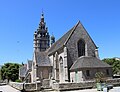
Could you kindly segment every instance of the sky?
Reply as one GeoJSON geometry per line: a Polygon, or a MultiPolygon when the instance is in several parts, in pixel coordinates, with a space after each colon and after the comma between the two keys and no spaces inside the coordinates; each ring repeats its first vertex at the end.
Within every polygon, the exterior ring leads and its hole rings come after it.
{"type": "Polygon", "coordinates": [[[99,54],[101,59],[106,58],[120,57],[120,0],[0,0],[0,65],[5,63],[8,62],[20,63],[21,64],[22,62],[27,63],[27,60],[33,58],[33,37],[34,31],[36,31],[38,27],[39,24],[42,11],[44,12],[45,21],[49,32],[51,36],[52,32],[56,38],[56,40],[58,39],[70,29],[80,20],[83,25],[93,40],[99,48],[99,54]]]}

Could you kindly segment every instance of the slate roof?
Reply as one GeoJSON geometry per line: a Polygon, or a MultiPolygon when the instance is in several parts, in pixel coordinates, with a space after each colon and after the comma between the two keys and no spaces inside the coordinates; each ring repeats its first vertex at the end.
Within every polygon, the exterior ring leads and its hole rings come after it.
{"type": "Polygon", "coordinates": [[[27,71],[27,67],[25,66],[21,66],[19,69],[19,76],[21,77],[25,77],[27,71]]]}
{"type": "Polygon", "coordinates": [[[32,69],[32,60],[28,60],[28,69],[32,69]]]}
{"type": "Polygon", "coordinates": [[[48,54],[52,54],[53,53],[64,46],[67,41],[72,33],[76,28],[77,26],[80,22],[80,20],[78,23],[65,34],[58,40],[49,48],[48,53],[48,54]]]}
{"type": "Polygon", "coordinates": [[[83,57],[79,57],[74,63],[70,69],[71,70],[79,69],[86,68],[105,68],[112,67],[106,63],[95,57],[89,57],[91,56],[85,57],[87,56],[81,56],[83,57]]]}
{"type": "Polygon", "coordinates": [[[35,51],[35,55],[36,61],[38,66],[51,66],[50,60],[47,54],[47,52],[45,52],[35,51]]]}
{"type": "Polygon", "coordinates": [[[79,20],[78,23],[65,34],[51,46],[48,50],[48,55],[52,54],[53,53],[61,48],[65,45],[66,45],[66,44],[73,33],[78,25],[80,24],[84,29],[90,38],[92,42],[93,42],[96,47],[97,49],[97,47],[94,42],[91,38],[90,36],[84,27],[79,20]]]}

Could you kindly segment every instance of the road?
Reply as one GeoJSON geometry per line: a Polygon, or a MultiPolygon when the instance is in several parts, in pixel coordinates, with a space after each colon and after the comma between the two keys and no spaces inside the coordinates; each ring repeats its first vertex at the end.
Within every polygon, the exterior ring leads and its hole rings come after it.
{"type": "Polygon", "coordinates": [[[8,85],[2,85],[4,86],[0,86],[0,92],[20,92],[20,91],[15,89],[8,85]]]}

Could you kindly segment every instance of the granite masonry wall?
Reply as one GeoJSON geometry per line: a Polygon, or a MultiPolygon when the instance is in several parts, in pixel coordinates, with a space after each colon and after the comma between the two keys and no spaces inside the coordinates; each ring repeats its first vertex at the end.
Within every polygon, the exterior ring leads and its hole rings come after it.
{"type": "MultiPolygon", "coordinates": [[[[72,82],[70,83],[71,82],[65,83],[55,83],[52,85],[52,89],[55,90],[73,90],[82,89],[95,88],[96,86],[96,82],[94,81],[85,81],[87,82],[73,83],[72,82]]],[[[34,91],[32,92],[37,91],[41,90],[41,83],[36,83],[38,84],[34,83],[26,83],[25,82],[24,87],[26,91],[26,92],[29,91],[27,92],[34,91]]],[[[120,78],[116,78],[118,79],[109,79],[105,81],[107,82],[105,82],[107,85],[120,86],[120,78]]],[[[23,83],[10,82],[9,85],[17,89],[22,90],[23,88],[23,83]]],[[[47,79],[45,84],[47,83],[48,84],[49,79],[48,81],[47,79]]],[[[45,86],[47,85],[45,85],[43,85],[45,86]]]]}
{"type": "Polygon", "coordinates": [[[71,66],[78,57],[78,46],[77,48],[78,45],[77,44],[80,39],[83,39],[85,42],[85,56],[95,56],[95,52],[96,46],[91,38],[85,29],[82,25],[83,24],[79,24],[76,28],[75,30],[68,41],[67,45],[68,53],[68,68],[72,67],[71,66]]]}
{"type": "MultiPolygon", "coordinates": [[[[57,83],[54,83],[52,87],[52,89],[57,90],[62,90],[60,91],[65,90],[71,90],[84,89],[92,88],[96,88],[96,82],[94,81],[85,81],[87,82],[73,83],[59,83],[61,84],[57,83]]],[[[120,86],[120,78],[118,79],[110,79],[105,82],[107,85],[120,86]]]]}
{"type": "Polygon", "coordinates": [[[41,83],[40,82],[32,83],[20,83],[14,82],[10,82],[9,85],[19,90],[21,90],[25,89],[26,92],[28,91],[28,92],[32,91],[36,91],[37,89],[37,91],[41,90],[41,83]]]}

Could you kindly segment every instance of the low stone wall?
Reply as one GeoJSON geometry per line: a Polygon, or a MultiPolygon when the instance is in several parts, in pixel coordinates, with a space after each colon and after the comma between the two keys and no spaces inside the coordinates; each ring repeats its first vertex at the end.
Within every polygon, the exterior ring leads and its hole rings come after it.
{"type": "Polygon", "coordinates": [[[23,83],[11,82],[10,81],[9,85],[19,90],[22,90],[23,88],[23,83]]]}
{"type": "Polygon", "coordinates": [[[0,80],[0,86],[5,85],[9,82],[8,81],[7,79],[5,80],[0,80]]]}
{"type": "Polygon", "coordinates": [[[50,85],[50,80],[48,79],[44,79],[42,82],[42,88],[51,88],[50,85]]]}
{"type": "MultiPolygon", "coordinates": [[[[73,83],[55,83],[52,85],[52,89],[57,90],[73,90],[82,89],[95,88],[96,86],[96,82],[94,81],[85,81],[87,82],[73,83]]],[[[106,83],[107,85],[120,86],[120,79],[108,79],[110,80],[106,80],[106,83]]]]}
{"type": "MultiPolygon", "coordinates": [[[[94,81],[85,81],[87,82],[73,83],[53,83],[52,88],[54,90],[73,90],[82,89],[95,88],[96,86],[96,82],[94,81]]],[[[32,83],[23,83],[25,84],[22,83],[10,82],[10,85],[15,88],[19,90],[22,90],[24,87],[25,91],[29,91],[27,92],[32,91],[37,91],[41,90],[41,86],[43,88],[49,88],[50,87],[49,84],[49,80],[45,80],[42,85],[40,82],[32,83]]],[[[106,83],[107,85],[120,86],[120,78],[118,79],[112,79],[106,80],[106,83]]]]}
{"type": "Polygon", "coordinates": [[[110,79],[106,81],[106,84],[110,85],[119,86],[120,86],[120,78],[116,78],[114,79],[110,79]]]}
{"type": "Polygon", "coordinates": [[[55,83],[53,84],[52,88],[56,90],[70,90],[75,89],[73,90],[77,89],[75,90],[79,89],[83,89],[94,88],[95,86],[95,82],[83,82],[81,83],[59,83],[61,84],[55,83]]]}
{"type": "Polygon", "coordinates": [[[21,90],[25,89],[25,91],[36,91],[37,89],[37,91],[41,89],[41,83],[40,82],[32,83],[20,83],[14,82],[10,82],[9,85],[19,90],[21,90]]]}

